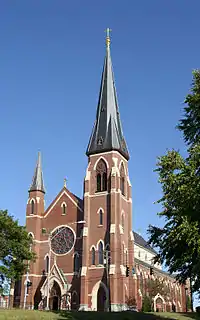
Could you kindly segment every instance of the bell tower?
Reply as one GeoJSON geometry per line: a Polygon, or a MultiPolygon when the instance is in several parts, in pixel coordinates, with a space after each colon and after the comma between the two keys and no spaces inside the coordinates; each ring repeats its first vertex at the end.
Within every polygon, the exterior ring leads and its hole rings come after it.
{"type": "Polygon", "coordinates": [[[29,195],[27,203],[26,216],[26,227],[28,232],[32,235],[34,239],[39,240],[41,236],[41,232],[42,220],[44,212],[44,207],[45,199],[44,201],[45,191],[42,169],[41,158],[41,154],[39,151],[35,170],[31,185],[29,191],[29,195]]]}
{"type": "Polygon", "coordinates": [[[92,132],[86,153],[88,157],[88,164],[84,184],[84,219],[86,222],[83,233],[83,246],[81,280],[81,301],[80,308],[85,310],[104,311],[111,309],[113,311],[119,311],[123,310],[127,298],[134,295],[134,281],[131,273],[133,264],[134,266],[132,223],[132,207],[131,186],[128,171],[128,165],[129,155],[122,129],[114,80],[110,50],[110,29],[107,29],[106,46],[106,53],[102,75],[100,91],[95,123],[92,132]],[[127,275],[128,266],[130,273],[129,278],[127,275]]]}

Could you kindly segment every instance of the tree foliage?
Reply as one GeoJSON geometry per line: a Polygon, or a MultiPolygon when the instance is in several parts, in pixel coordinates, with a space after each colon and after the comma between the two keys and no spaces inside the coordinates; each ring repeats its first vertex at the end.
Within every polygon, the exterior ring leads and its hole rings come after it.
{"type": "Polygon", "coordinates": [[[146,295],[143,297],[142,306],[142,312],[151,312],[152,310],[152,301],[150,297],[146,295]]]}
{"type": "Polygon", "coordinates": [[[193,73],[193,81],[191,91],[187,96],[185,100],[184,117],[177,126],[183,133],[184,139],[188,145],[188,155],[184,159],[179,152],[175,150],[170,150],[163,156],[159,157],[156,170],[158,174],[163,194],[162,198],[156,202],[162,204],[162,210],[158,215],[165,218],[165,224],[163,228],[159,228],[154,226],[150,226],[148,231],[150,236],[149,243],[159,248],[158,255],[154,261],[165,262],[169,269],[170,273],[177,273],[176,279],[183,283],[190,276],[194,282],[194,289],[199,291],[200,285],[200,71],[196,70],[193,73]]]}
{"type": "Polygon", "coordinates": [[[168,287],[163,279],[160,279],[156,278],[155,280],[149,279],[148,278],[147,285],[147,291],[151,301],[158,293],[165,299],[168,297],[169,297],[170,292],[168,287]]]}
{"type": "Polygon", "coordinates": [[[13,281],[19,279],[26,269],[27,265],[27,260],[34,260],[36,255],[32,252],[30,252],[31,239],[25,229],[25,227],[19,226],[18,221],[15,221],[12,216],[9,216],[7,211],[0,210],[0,287],[2,290],[5,284],[5,279],[10,279],[13,281]]]}

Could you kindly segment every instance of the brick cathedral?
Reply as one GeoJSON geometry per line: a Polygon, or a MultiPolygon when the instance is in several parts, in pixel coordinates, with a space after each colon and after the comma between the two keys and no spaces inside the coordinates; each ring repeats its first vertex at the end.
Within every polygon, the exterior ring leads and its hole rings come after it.
{"type": "Polygon", "coordinates": [[[23,276],[22,281],[16,283],[14,293],[14,305],[27,308],[46,309],[57,309],[119,311],[126,309],[127,298],[135,297],[138,310],[141,310],[143,297],[148,293],[147,281],[158,279],[164,282],[169,291],[168,297],[163,296],[162,292],[157,292],[153,299],[153,306],[155,310],[166,311],[185,311],[187,293],[184,286],[176,283],[174,277],[163,271],[159,264],[153,265],[152,260],[156,253],[139,234],[132,231],[132,190],[128,171],[129,153],[122,129],[112,66],[110,50],[110,38],[108,32],[106,40],[106,50],[95,122],[93,127],[86,154],[88,158],[88,163],[85,175],[83,199],[81,199],[68,190],[65,182],[62,189],[49,206],[45,209],[45,192],[40,153],[39,155],[28,198],[26,214],[26,227],[33,240],[31,248],[37,255],[36,263],[31,263],[27,274],[23,276]]]}

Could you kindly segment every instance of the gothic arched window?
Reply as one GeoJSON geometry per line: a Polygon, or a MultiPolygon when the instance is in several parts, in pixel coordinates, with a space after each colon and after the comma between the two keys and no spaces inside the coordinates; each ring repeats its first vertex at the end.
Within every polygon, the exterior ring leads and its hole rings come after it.
{"type": "Polygon", "coordinates": [[[31,202],[31,214],[34,214],[35,208],[35,204],[33,199],[31,202]]]}
{"type": "Polygon", "coordinates": [[[45,259],[45,272],[48,273],[49,271],[49,256],[47,255],[45,259]]]}
{"type": "Polygon", "coordinates": [[[122,195],[125,195],[125,172],[123,163],[121,164],[120,175],[120,188],[122,195]]]}
{"type": "Polygon", "coordinates": [[[96,192],[106,191],[107,189],[107,168],[106,164],[104,160],[100,159],[100,160],[97,165],[96,170],[96,192]]]}
{"type": "Polygon", "coordinates": [[[92,260],[91,258],[92,262],[92,263],[90,264],[95,265],[95,248],[93,247],[91,252],[91,256],[92,260]]]}
{"type": "Polygon", "coordinates": [[[66,205],[67,204],[63,203],[62,208],[62,214],[65,215],[66,213],[66,205]]]}
{"type": "Polygon", "coordinates": [[[79,270],[79,257],[78,253],[75,253],[74,256],[74,272],[78,272],[79,270]]]}
{"type": "Polygon", "coordinates": [[[99,225],[103,225],[103,212],[101,208],[99,211],[99,225]]]}
{"type": "Polygon", "coordinates": [[[98,247],[98,248],[99,262],[98,260],[99,264],[103,265],[103,259],[104,261],[103,256],[103,244],[100,240],[98,247]]]}

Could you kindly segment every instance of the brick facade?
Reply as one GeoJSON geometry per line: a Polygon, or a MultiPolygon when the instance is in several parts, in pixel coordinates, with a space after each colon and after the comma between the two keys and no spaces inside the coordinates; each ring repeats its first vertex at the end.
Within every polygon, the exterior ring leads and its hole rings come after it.
{"type": "MultiPolygon", "coordinates": [[[[125,310],[127,297],[135,297],[138,309],[142,309],[142,300],[145,294],[148,294],[147,279],[153,277],[150,273],[150,265],[134,258],[134,235],[132,231],[132,194],[128,168],[129,155],[123,135],[120,122],[110,54],[110,40],[107,36],[107,46],[100,93],[96,123],[87,149],[88,161],[84,182],[84,195],[82,200],[69,191],[65,185],[47,209],[45,209],[45,193],[41,167],[41,159],[39,154],[38,162],[27,202],[26,221],[26,228],[33,238],[32,250],[36,251],[37,257],[36,262],[30,264],[29,274],[23,276],[21,283],[16,284],[15,290],[14,303],[16,305],[42,309],[48,307],[52,309],[101,310],[108,311],[110,307],[112,311],[125,310]],[[25,296],[26,280],[32,283],[25,296]],[[50,250],[50,236],[53,244],[57,249],[50,250]],[[127,266],[130,270],[127,276],[127,266]]],[[[175,283],[174,279],[155,266],[154,271],[154,277],[164,278],[166,285],[170,287],[170,296],[168,300],[158,292],[154,299],[154,309],[171,310],[173,306],[180,311],[185,311],[185,288],[175,283]]]]}

